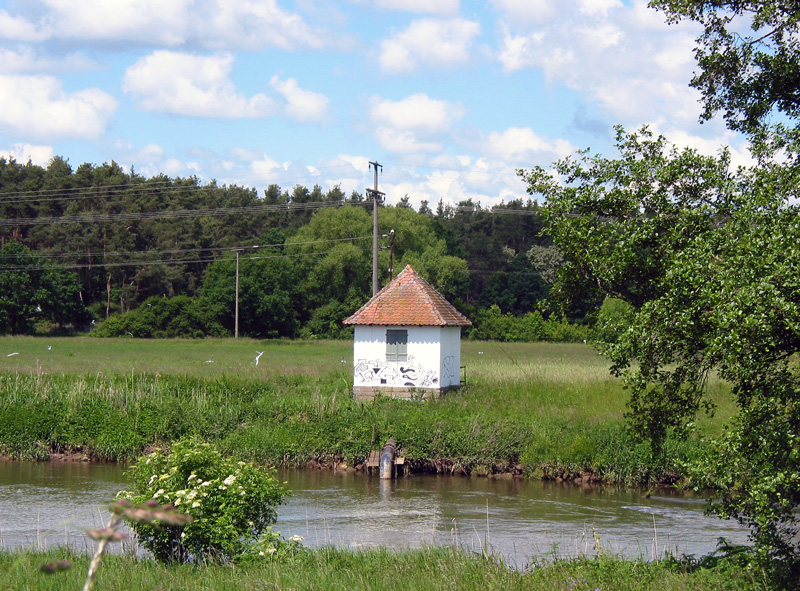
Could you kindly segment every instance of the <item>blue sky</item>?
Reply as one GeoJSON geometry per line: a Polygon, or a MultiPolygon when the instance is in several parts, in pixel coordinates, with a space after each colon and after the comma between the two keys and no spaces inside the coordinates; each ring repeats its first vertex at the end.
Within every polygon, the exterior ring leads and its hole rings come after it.
{"type": "Polygon", "coordinates": [[[632,130],[646,123],[678,145],[710,153],[731,145],[734,163],[746,162],[746,144],[717,121],[698,124],[698,94],[688,86],[694,67],[692,49],[698,30],[691,25],[665,25],[663,16],[639,0],[368,0],[0,0],[0,155],[44,165],[55,155],[66,157],[72,166],[113,161],[144,175],[190,176],[262,189],[273,183],[291,190],[296,184],[362,191],[373,183],[367,162],[376,160],[384,166],[379,186],[392,204],[407,194],[416,207],[421,201],[455,203],[470,197],[486,206],[527,195],[514,170],[548,164],[581,148],[610,155],[615,123],[632,130]]]}

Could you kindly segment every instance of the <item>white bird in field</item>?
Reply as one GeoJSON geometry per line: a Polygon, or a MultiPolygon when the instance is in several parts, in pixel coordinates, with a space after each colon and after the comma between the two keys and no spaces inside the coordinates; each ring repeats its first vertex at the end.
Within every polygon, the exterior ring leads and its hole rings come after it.
{"type": "Polygon", "coordinates": [[[49,352],[52,348],[52,346],[48,345],[47,348],[47,349],[49,352]]]}
{"type": "Polygon", "coordinates": [[[19,355],[19,353],[17,352],[13,352],[5,356],[9,357],[17,355],[19,355]]]}
{"type": "Polygon", "coordinates": [[[206,363],[211,363],[215,362],[213,360],[214,355],[210,355],[212,356],[207,360],[206,359],[206,363]]]}
{"type": "Polygon", "coordinates": [[[258,352],[257,350],[257,354],[255,358],[255,365],[258,366],[260,357],[265,353],[263,352],[258,352]]]}

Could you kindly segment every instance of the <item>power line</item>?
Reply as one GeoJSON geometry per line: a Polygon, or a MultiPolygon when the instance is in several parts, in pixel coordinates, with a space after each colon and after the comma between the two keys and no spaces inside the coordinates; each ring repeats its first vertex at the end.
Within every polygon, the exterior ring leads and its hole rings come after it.
{"type": "MultiPolygon", "coordinates": [[[[31,252],[31,254],[39,258],[49,259],[70,258],[89,256],[111,256],[154,255],[176,254],[202,252],[232,252],[236,250],[259,248],[279,248],[287,246],[302,246],[314,244],[321,244],[335,242],[355,241],[372,238],[368,235],[352,237],[283,243],[260,245],[213,247],[197,247],[182,249],[152,250],[144,251],[77,251],[61,253],[45,253],[31,252]]],[[[13,253],[7,254],[0,253],[0,261],[4,258],[14,258],[19,255],[13,253]]]]}
{"type": "MultiPolygon", "coordinates": [[[[0,265],[0,271],[14,271],[18,270],[39,271],[48,271],[55,268],[62,269],[86,269],[94,267],[112,268],[132,267],[154,265],[199,264],[212,263],[220,261],[236,261],[232,258],[227,259],[212,257],[201,257],[203,258],[183,259],[184,258],[132,261],[106,261],[90,263],[60,264],[48,267],[35,267],[20,265],[0,265]]],[[[328,255],[335,251],[333,250],[297,253],[286,253],[270,255],[258,255],[248,257],[244,260],[274,259],[283,258],[297,258],[328,255]]],[[[234,251],[234,248],[227,248],[224,250],[234,251]]]]}
{"type": "Polygon", "coordinates": [[[208,209],[176,210],[165,210],[146,212],[136,212],[109,214],[86,214],[70,216],[44,216],[24,218],[0,219],[0,227],[9,227],[35,225],[47,225],[59,223],[92,223],[186,218],[204,216],[208,217],[241,214],[276,213],[311,210],[348,205],[361,206],[361,203],[351,203],[341,200],[336,201],[277,204],[263,204],[248,206],[208,209]]]}

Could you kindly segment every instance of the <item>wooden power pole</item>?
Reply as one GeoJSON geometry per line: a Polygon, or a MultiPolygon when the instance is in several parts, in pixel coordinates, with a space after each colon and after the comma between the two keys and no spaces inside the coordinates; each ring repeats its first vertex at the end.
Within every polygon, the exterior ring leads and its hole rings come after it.
{"type": "Polygon", "coordinates": [[[378,191],[378,169],[383,167],[377,162],[369,161],[370,168],[374,169],[374,189],[366,189],[367,194],[372,197],[373,203],[373,291],[372,296],[376,295],[379,290],[378,271],[378,208],[384,194],[378,191]]]}

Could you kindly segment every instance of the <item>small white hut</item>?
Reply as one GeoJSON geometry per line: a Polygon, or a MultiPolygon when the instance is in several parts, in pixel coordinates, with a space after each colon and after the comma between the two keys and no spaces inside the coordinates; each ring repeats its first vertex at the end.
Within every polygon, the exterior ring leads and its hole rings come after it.
{"type": "Polygon", "coordinates": [[[470,321],[450,304],[444,297],[410,267],[407,267],[352,316],[342,322],[346,325],[354,325],[354,396],[357,400],[374,399],[377,393],[396,398],[437,395],[460,386],[461,344],[461,327],[471,325],[470,321]]]}

